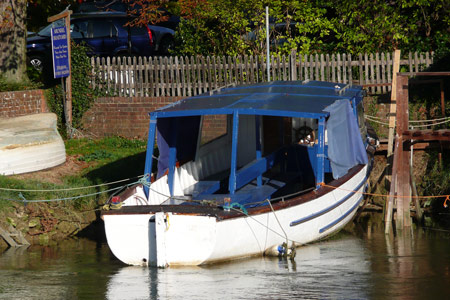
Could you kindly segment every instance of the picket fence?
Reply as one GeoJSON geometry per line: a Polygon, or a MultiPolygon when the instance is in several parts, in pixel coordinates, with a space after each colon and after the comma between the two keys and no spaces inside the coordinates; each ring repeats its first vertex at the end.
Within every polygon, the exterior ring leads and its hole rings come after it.
{"type": "MultiPolygon", "coordinates": [[[[227,86],[264,82],[268,82],[265,56],[223,56],[219,57],[201,56],[171,56],[167,57],[101,57],[91,58],[92,69],[94,74],[92,85],[103,89],[112,96],[147,97],[174,96],[193,96],[227,86]]],[[[356,84],[365,86],[370,94],[385,93],[391,89],[390,85],[392,76],[393,53],[360,54],[355,57],[349,54],[329,54],[299,55],[292,53],[286,56],[272,56],[270,62],[270,80],[317,80],[356,84]]],[[[401,60],[399,69],[403,72],[421,72],[433,63],[433,52],[419,53],[407,53],[407,58],[401,60]]]]}

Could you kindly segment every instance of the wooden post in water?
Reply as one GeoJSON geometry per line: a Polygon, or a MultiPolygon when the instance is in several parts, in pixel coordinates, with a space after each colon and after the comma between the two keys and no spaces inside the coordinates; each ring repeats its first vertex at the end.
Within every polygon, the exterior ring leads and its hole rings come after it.
{"type": "Polygon", "coordinates": [[[398,148],[400,161],[397,165],[397,169],[392,171],[397,174],[398,187],[397,200],[397,206],[396,227],[398,231],[411,226],[410,209],[411,197],[410,174],[410,170],[409,149],[405,149],[404,146],[403,132],[408,131],[409,121],[408,96],[408,83],[409,79],[407,75],[402,75],[397,77],[397,121],[396,132],[399,139],[399,146],[398,148]]]}
{"type": "MultiPolygon", "coordinates": [[[[386,176],[386,187],[390,184],[390,194],[389,199],[386,203],[385,208],[385,233],[389,233],[392,222],[393,209],[395,204],[396,182],[395,176],[390,176],[393,172],[393,165],[394,137],[396,121],[396,114],[397,108],[396,104],[397,94],[397,73],[399,72],[400,60],[400,50],[395,50],[394,55],[392,80],[391,93],[391,99],[389,119],[388,151],[387,155],[386,176]]],[[[398,142],[395,147],[398,151],[398,142]]]]}
{"type": "MultiPolygon", "coordinates": [[[[394,55],[392,80],[391,93],[391,99],[389,119],[389,128],[387,157],[388,159],[388,166],[391,165],[392,155],[393,153],[394,137],[396,122],[397,100],[397,74],[399,71],[401,50],[395,50],[394,55]]],[[[387,177],[389,181],[391,173],[388,170],[388,175],[387,177]]]]}

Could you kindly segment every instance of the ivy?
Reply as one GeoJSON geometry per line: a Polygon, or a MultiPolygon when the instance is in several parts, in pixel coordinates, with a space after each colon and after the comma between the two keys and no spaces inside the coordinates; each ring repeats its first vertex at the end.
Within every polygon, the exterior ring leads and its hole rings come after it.
{"type": "MultiPolygon", "coordinates": [[[[96,98],[105,94],[105,92],[96,87],[94,88],[90,85],[93,78],[92,68],[89,57],[87,56],[88,50],[87,46],[83,44],[77,44],[72,41],[71,44],[71,64],[72,86],[72,127],[78,129],[82,129],[82,116],[90,107],[96,98]]],[[[64,128],[65,121],[63,101],[64,98],[61,83],[48,90],[47,97],[51,111],[57,114],[58,118],[58,127],[60,128],[60,132],[65,132],[64,128]]]]}

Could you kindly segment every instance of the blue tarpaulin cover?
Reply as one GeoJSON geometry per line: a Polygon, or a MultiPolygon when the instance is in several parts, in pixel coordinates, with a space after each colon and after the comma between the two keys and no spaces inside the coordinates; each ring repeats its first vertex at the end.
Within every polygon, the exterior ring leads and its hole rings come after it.
{"type": "Polygon", "coordinates": [[[306,83],[299,81],[276,81],[274,82],[262,83],[235,87],[225,88],[219,91],[212,93],[207,93],[181,100],[152,112],[157,118],[214,114],[233,114],[236,110],[240,114],[294,117],[317,118],[321,116],[327,117],[329,115],[323,110],[340,98],[350,100],[355,97],[356,105],[361,99],[362,88],[359,86],[350,86],[340,83],[335,83],[314,81],[310,81],[306,83]]]}
{"type": "Polygon", "coordinates": [[[324,110],[329,112],[330,116],[326,124],[328,143],[328,156],[331,166],[334,179],[338,179],[347,173],[349,169],[358,164],[367,164],[368,160],[366,151],[362,141],[357,122],[355,116],[348,100],[337,100],[324,110]]]}
{"type": "Polygon", "coordinates": [[[157,137],[160,154],[158,165],[158,178],[167,170],[169,157],[168,151],[169,147],[177,148],[177,160],[181,161],[193,157],[195,153],[200,120],[200,116],[205,115],[232,114],[237,111],[240,115],[252,115],[305,118],[323,118],[330,117],[327,121],[328,137],[328,156],[330,160],[334,179],[338,178],[344,175],[354,165],[367,163],[367,156],[358,127],[358,123],[350,105],[350,100],[357,104],[362,100],[362,86],[350,86],[340,83],[312,81],[307,82],[295,81],[277,81],[243,86],[225,88],[219,91],[203,94],[178,101],[151,113],[157,120],[157,137]],[[178,136],[176,141],[169,140],[174,136],[178,136]],[[177,131],[178,135],[173,135],[173,130],[177,131]]]}

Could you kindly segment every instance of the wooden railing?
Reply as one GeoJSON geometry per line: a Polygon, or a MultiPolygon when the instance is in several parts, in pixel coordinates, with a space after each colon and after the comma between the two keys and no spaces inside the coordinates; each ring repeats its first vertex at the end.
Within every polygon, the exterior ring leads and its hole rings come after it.
{"type": "MultiPolygon", "coordinates": [[[[225,86],[233,84],[240,85],[267,81],[267,74],[265,57],[260,56],[210,57],[200,56],[182,57],[113,57],[91,58],[91,64],[95,75],[92,84],[104,89],[113,96],[146,96],[150,97],[169,96],[193,96],[225,86]]],[[[361,54],[355,57],[349,54],[333,54],[299,55],[293,53],[289,56],[271,57],[270,80],[315,80],[357,84],[366,86],[369,93],[384,93],[391,90],[390,84],[392,75],[393,55],[389,53],[361,54]]],[[[403,72],[419,72],[431,65],[433,61],[433,53],[416,53],[408,53],[408,59],[401,60],[399,69],[403,72]]]]}

